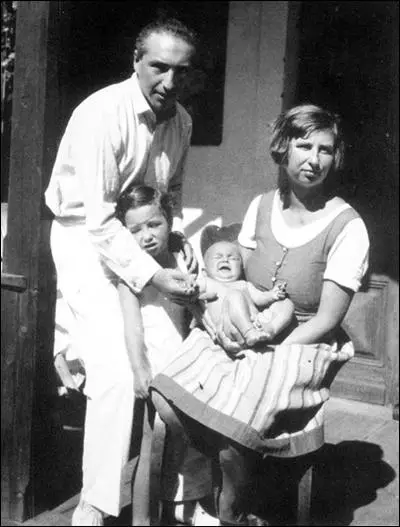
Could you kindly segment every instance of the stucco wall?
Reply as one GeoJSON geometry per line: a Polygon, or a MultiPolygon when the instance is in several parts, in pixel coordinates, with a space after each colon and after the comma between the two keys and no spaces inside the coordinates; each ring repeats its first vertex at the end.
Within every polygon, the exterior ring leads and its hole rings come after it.
{"type": "Polygon", "coordinates": [[[188,173],[184,188],[184,216],[186,232],[194,245],[198,247],[199,230],[210,222],[226,224],[235,221],[241,221],[250,202],[258,193],[272,188],[275,184],[277,171],[268,153],[269,125],[281,110],[288,2],[230,2],[224,106],[223,139],[221,145],[208,147],[193,146],[188,161],[188,173]]]}

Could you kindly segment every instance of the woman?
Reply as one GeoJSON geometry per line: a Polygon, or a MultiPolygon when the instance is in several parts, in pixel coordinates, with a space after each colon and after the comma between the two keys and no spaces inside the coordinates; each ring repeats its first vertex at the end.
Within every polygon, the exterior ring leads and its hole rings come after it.
{"type": "Polygon", "coordinates": [[[274,447],[293,448],[299,439],[322,430],[322,404],[329,398],[329,386],[339,367],[355,353],[340,326],[354,294],[359,288],[368,265],[369,241],[364,223],[353,208],[333,193],[337,175],[342,166],[344,146],[338,116],[314,105],[300,105],[282,114],[275,123],[270,149],[271,156],[281,169],[277,190],[258,196],[251,204],[246,214],[239,238],[244,253],[246,279],[262,290],[271,289],[277,280],[286,281],[288,296],[294,303],[297,323],[274,350],[242,351],[240,360],[231,357],[241,347],[233,341],[244,342],[243,337],[232,328],[226,316],[218,330],[220,344],[230,352],[228,356],[221,347],[213,344],[207,334],[198,329],[191,333],[177,357],[153,382],[153,399],[162,418],[172,427],[182,426],[192,435],[197,433],[198,422],[215,434],[213,442],[217,447],[222,476],[222,489],[217,503],[221,524],[248,525],[247,508],[249,500],[246,491],[252,463],[257,461],[256,451],[266,455],[274,447]],[[286,410],[298,410],[289,419],[286,410]]]}

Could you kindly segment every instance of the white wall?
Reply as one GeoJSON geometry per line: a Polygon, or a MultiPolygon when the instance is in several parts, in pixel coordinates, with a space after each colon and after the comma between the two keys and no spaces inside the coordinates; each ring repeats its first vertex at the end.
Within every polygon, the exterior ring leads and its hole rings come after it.
{"type": "Polygon", "coordinates": [[[269,125],[281,110],[288,3],[283,1],[253,2],[230,2],[224,105],[223,140],[220,146],[193,146],[189,156],[187,178],[184,187],[184,216],[186,232],[197,250],[200,229],[210,222],[225,224],[242,220],[250,201],[258,194],[275,186],[277,170],[268,153],[270,133],[269,125]]]}

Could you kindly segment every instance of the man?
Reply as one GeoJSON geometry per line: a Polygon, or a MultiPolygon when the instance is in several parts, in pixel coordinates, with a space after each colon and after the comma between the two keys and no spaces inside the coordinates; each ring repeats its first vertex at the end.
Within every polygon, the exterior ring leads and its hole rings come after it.
{"type": "MultiPolygon", "coordinates": [[[[57,275],[57,292],[55,354],[63,353],[70,359],[80,358],[85,365],[87,406],[85,425],[83,463],[83,483],[80,503],[73,514],[72,525],[102,525],[104,513],[119,516],[122,470],[127,461],[131,432],[134,400],[133,379],[124,340],[123,321],[114,279],[123,279],[137,295],[148,283],[175,299],[185,299],[195,294],[190,275],[162,268],[146,253],[141,250],[128,231],[115,217],[115,207],[118,196],[133,184],[144,183],[172,193],[174,200],[174,229],[182,233],[181,188],[192,127],[191,118],[176,100],[178,91],[189,71],[195,51],[196,36],[178,20],[151,23],[141,31],[137,39],[134,55],[134,74],[127,80],[107,87],[91,95],[75,109],[61,141],[48,188],[45,195],[47,204],[55,216],[52,227],[51,244],[57,275]]],[[[190,244],[179,234],[189,271],[197,266],[190,244]]]]}

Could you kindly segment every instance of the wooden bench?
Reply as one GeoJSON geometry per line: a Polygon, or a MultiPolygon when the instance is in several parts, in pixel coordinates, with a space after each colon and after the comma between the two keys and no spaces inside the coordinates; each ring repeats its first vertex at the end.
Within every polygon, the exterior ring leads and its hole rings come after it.
{"type": "MultiPolygon", "coordinates": [[[[132,483],[132,526],[160,526],[161,514],[161,508],[160,495],[163,459],[165,449],[166,427],[149,402],[144,413],[143,426],[143,437],[139,459],[137,466],[133,472],[132,483]]],[[[322,426],[298,437],[295,436],[288,441],[288,448],[277,450],[267,456],[273,458],[292,459],[296,469],[297,477],[295,481],[297,498],[296,511],[297,525],[309,525],[311,504],[313,473],[315,464],[317,459],[316,454],[324,444],[324,427],[322,426]]]]}

